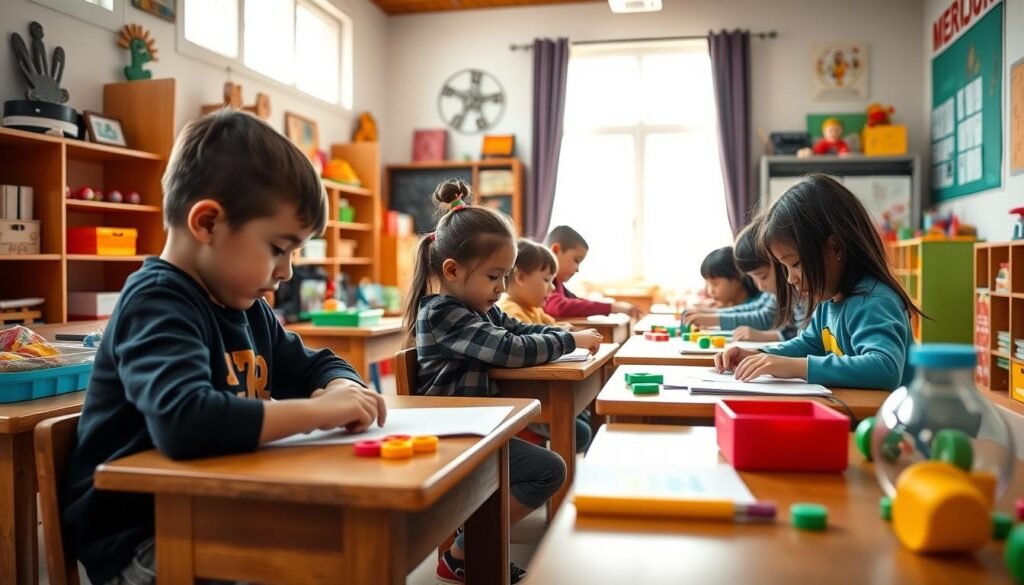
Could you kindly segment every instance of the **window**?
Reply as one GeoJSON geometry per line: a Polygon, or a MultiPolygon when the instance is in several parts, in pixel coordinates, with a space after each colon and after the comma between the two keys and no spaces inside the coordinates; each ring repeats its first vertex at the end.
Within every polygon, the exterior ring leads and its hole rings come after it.
{"type": "MultiPolygon", "coordinates": [[[[36,3],[53,9],[80,20],[117,32],[125,24],[125,0],[31,0],[36,3]]],[[[16,27],[13,32],[17,32],[24,37],[27,33],[27,22],[23,32],[16,27]]],[[[49,30],[50,26],[45,20],[41,20],[45,30],[49,30]]],[[[6,5],[8,0],[0,0],[0,4],[6,5]]],[[[54,42],[47,37],[47,44],[54,42]]]]}
{"type": "Polygon", "coordinates": [[[719,158],[716,119],[710,62],[705,42],[680,42],[594,48],[573,48],[569,64],[565,116],[565,127],[551,225],[567,224],[578,228],[588,240],[591,260],[581,265],[580,278],[589,282],[651,281],[677,290],[703,287],[698,267],[708,251],[731,243],[719,158]]]}
{"type": "Polygon", "coordinates": [[[343,70],[351,67],[351,44],[342,32],[350,30],[351,22],[331,5],[319,0],[183,0],[184,25],[183,44],[198,46],[200,58],[211,58],[204,50],[217,54],[214,59],[225,59],[242,64],[250,70],[328,102],[351,108],[351,73],[343,70]]]}

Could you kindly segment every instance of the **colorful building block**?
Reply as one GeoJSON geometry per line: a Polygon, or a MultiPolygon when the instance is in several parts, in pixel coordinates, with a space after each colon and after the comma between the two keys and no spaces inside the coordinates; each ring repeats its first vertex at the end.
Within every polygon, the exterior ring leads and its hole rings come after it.
{"type": "Polygon", "coordinates": [[[638,372],[636,373],[625,373],[625,380],[627,384],[646,383],[662,384],[664,381],[664,376],[660,374],[638,372]]]}
{"type": "Polygon", "coordinates": [[[796,503],[790,506],[791,523],[795,527],[802,530],[813,531],[821,531],[826,529],[828,512],[826,507],[818,504],[806,503],[796,503]]]}
{"type": "Polygon", "coordinates": [[[704,336],[699,339],[698,344],[701,349],[707,349],[711,347],[711,340],[708,336],[704,336]]]}
{"type": "Polygon", "coordinates": [[[401,440],[395,439],[386,441],[381,444],[381,458],[386,459],[407,459],[413,457],[413,441],[410,439],[401,440]]]}
{"type": "Polygon", "coordinates": [[[988,540],[993,531],[987,499],[972,482],[968,474],[954,465],[941,461],[922,461],[907,467],[898,478],[893,506],[892,524],[895,534],[904,547],[915,553],[966,552],[982,547],[988,540]]]}
{"type": "Polygon", "coordinates": [[[660,384],[654,383],[635,383],[630,385],[632,391],[635,395],[648,394],[656,394],[660,392],[660,384]]]}
{"type": "Polygon", "coordinates": [[[724,348],[726,344],[726,339],[722,336],[714,336],[711,341],[712,345],[716,348],[724,348]]]}
{"type": "Polygon", "coordinates": [[[886,496],[882,496],[879,503],[880,509],[880,515],[883,520],[887,521],[891,521],[892,517],[892,500],[886,496]]]}
{"type": "Polygon", "coordinates": [[[999,540],[1005,540],[1013,527],[1013,518],[1008,514],[997,512],[992,512],[992,538],[999,540]]]}
{"type": "Polygon", "coordinates": [[[669,335],[664,332],[648,332],[644,334],[645,340],[660,342],[667,342],[669,339],[669,335]]]}
{"type": "Polygon", "coordinates": [[[354,445],[354,452],[357,457],[366,457],[373,458],[380,457],[381,451],[381,442],[376,440],[357,441],[354,445]]]}
{"type": "Polygon", "coordinates": [[[666,326],[658,325],[652,325],[650,331],[653,332],[659,332],[668,333],[667,327],[666,326]]]}
{"type": "Polygon", "coordinates": [[[668,326],[664,328],[670,337],[679,337],[681,334],[680,327],[676,326],[668,326]]]}
{"type": "Polygon", "coordinates": [[[691,334],[689,333],[684,333],[681,335],[683,342],[687,342],[691,341],[691,334]]]}
{"type": "Polygon", "coordinates": [[[868,461],[872,461],[871,444],[871,438],[876,422],[875,417],[865,417],[857,426],[855,432],[855,443],[859,452],[868,461]]]}
{"type": "Polygon", "coordinates": [[[931,443],[931,459],[946,462],[954,465],[964,471],[970,471],[973,465],[973,450],[970,437],[962,431],[954,429],[943,429],[936,433],[931,443]]]}
{"type": "Polygon", "coordinates": [[[1010,533],[1004,546],[1004,557],[1008,571],[1015,582],[1020,583],[1024,583],[1024,524],[1016,526],[1010,533]]]}
{"type": "Polygon", "coordinates": [[[412,445],[414,453],[432,453],[437,451],[439,443],[438,437],[433,435],[424,435],[413,437],[412,441],[412,445]]]}
{"type": "Polygon", "coordinates": [[[681,324],[680,327],[680,332],[683,333],[690,333],[691,331],[691,326],[686,324],[681,324]]]}

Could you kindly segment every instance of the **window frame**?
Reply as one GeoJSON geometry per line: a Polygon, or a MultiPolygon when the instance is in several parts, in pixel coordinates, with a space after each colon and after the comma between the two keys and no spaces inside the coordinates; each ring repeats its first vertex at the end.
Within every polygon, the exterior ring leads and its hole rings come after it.
{"type": "Polygon", "coordinates": [[[178,53],[228,71],[229,76],[240,75],[277,88],[318,104],[337,108],[350,113],[353,108],[353,57],[352,52],[353,22],[349,16],[325,0],[293,0],[294,7],[300,4],[307,6],[314,12],[318,12],[336,20],[339,25],[339,89],[337,101],[329,101],[300,89],[293,83],[285,83],[249,67],[244,63],[245,53],[244,18],[246,1],[259,2],[259,0],[238,0],[237,28],[238,26],[238,56],[234,58],[228,57],[204,47],[186,38],[184,23],[188,0],[178,0],[178,22],[176,27],[176,48],[178,53]]]}
{"type": "MultiPolygon", "coordinates": [[[[117,32],[123,27],[126,21],[125,7],[128,0],[112,0],[112,9],[109,10],[82,0],[30,0],[36,4],[47,7],[82,21],[87,22],[105,29],[117,32]]],[[[25,35],[20,31],[13,31],[18,33],[25,35]]]]}

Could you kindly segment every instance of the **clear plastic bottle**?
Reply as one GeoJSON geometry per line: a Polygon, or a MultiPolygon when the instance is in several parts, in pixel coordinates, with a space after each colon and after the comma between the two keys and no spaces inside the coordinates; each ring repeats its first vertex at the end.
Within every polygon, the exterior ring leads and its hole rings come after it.
{"type": "Polygon", "coordinates": [[[974,385],[973,377],[976,355],[973,346],[954,344],[925,344],[911,347],[910,362],[915,368],[915,376],[910,385],[894,391],[879,409],[871,438],[871,449],[877,478],[884,492],[890,497],[895,496],[895,486],[900,473],[909,466],[920,461],[939,459],[954,462],[966,471],[992,474],[996,479],[996,501],[1011,483],[1015,460],[1014,443],[1009,426],[999,411],[974,385]]]}

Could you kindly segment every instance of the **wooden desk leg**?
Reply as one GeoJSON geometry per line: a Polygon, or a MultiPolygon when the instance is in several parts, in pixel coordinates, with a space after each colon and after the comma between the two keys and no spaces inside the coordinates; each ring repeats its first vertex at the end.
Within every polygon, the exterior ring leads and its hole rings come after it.
{"type": "Polygon", "coordinates": [[[407,558],[408,554],[406,546],[407,539],[404,517],[401,513],[384,510],[348,508],[343,511],[342,539],[345,558],[344,573],[339,580],[340,583],[372,583],[384,585],[404,585],[406,581],[407,558]]]}
{"type": "Polygon", "coordinates": [[[156,566],[159,585],[194,584],[194,561],[193,552],[194,548],[192,522],[192,498],[187,496],[156,494],[155,499],[156,547],[156,566]]]}
{"type": "Polygon", "coordinates": [[[364,340],[360,338],[347,343],[347,350],[343,353],[338,351],[338,355],[352,366],[356,370],[360,377],[367,385],[371,385],[370,376],[370,364],[367,360],[366,347],[365,349],[364,340]]]}
{"type": "Polygon", "coordinates": [[[37,489],[33,439],[31,432],[11,435],[0,435],[0,584],[36,585],[38,581],[37,517],[36,496],[37,489]]]}
{"type": "Polygon", "coordinates": [[[574,479],[576,458],[575,447],[576,432],[575,425],[574,391],[572,382],[548,382],[551,389],[549,393],[551,410],[550,422],[550,441],[551,449],[562,457],[565,462],[567,471],[565,483],[553,497],[550,501],[548,508],[548,520],[552,519],[563,501],[574,479]]]}
{"type": "Polygon", "coordinates": [[[509,552],[510,536],[508,448],[507,444],[499,452],[499,487],[473,514],[465,523],[465,533],[467,582],[474,585],[481,584],[495,584],[508,585],[510,577],[509,566],[509,552]]]}

